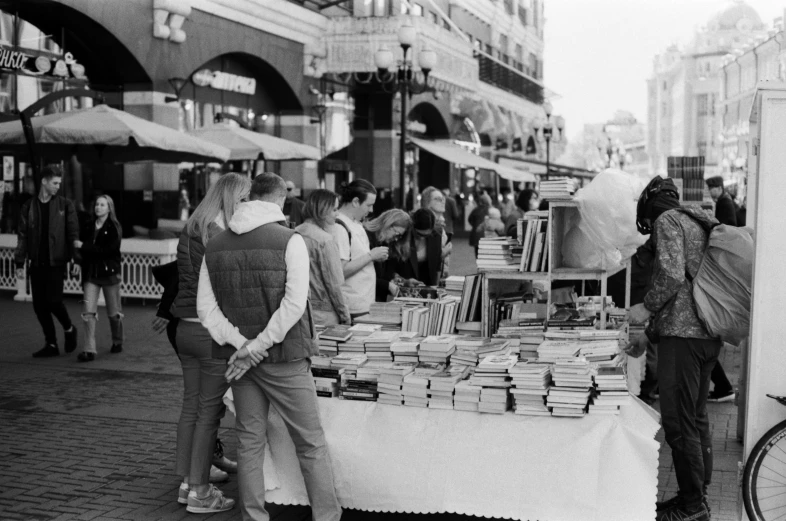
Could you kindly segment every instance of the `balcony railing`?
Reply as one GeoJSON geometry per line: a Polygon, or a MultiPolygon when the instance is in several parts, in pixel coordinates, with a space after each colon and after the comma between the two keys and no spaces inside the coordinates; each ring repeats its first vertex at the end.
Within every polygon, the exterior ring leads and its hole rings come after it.
{"type": "Polygon", "coordinates": [[[543,87],[531,79],[485,55],[478,55],[479,77],[480,80],[525,98],[537,104],[543,103],[543,87]]]}

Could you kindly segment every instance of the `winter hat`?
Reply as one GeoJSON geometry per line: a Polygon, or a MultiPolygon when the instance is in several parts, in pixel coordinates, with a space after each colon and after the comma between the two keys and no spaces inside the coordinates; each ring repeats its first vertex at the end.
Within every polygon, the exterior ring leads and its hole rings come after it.
{"type": "Polygon", "coordinates": [[[652,225],[659,216],[666,211],[680,206],[678,190],[672,179],[656,176],[649,183],[640,196],[637,207],[637,228],[640,234],[647,235],[652,232],[652,225]]]}
{"type": "Polygon", "coordinates": [[[708,188],[723,188],[724,184],[723,177],[719,176],[714,176],[706,179],[705,181],[708,188]]]}

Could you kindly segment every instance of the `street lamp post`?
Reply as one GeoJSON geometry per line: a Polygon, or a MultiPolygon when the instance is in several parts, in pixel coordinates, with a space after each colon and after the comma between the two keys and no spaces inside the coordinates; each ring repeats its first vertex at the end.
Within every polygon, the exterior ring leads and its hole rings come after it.
{"type": "Polygon", "coordinates": [[[400,142],[399,159],[399,176],[402,208],[406,208],[406,195],[405,191],[406,181],[405,152],[406,148],[407,98],[414,94],[418,94],[431,90],[428,86],[428,75],[436,64],[437,57],[436,52],[423,48],[418,55],[418,63],[423,75],[423,83],[417,82],[413,62],[407,59],[408,52],[415,42],[417,35],[415,28],[408,25],[402,25],[398,33],[398,40],[403,52],[403,59],[397,62],[397,68],[394,74],[389,71],[394,62],[393,52],[384,47],[378,50],[375,55],[375,64],[378,70],[377,77],[383,88],[387,92],[400,92],[401,102],[400,142]]]}
{"type": "MultiPolygon", "coordinates": [[[[550,146],[552,141],[557,142],[561,140],[564,129],[564,120],[561,116],[557,116],[552,120],[553,105],[547,99],[542,106],[546,115],[546,120],[543,124],[542,129],[542,138],[545,142],[546,146],[546,179],[549,179],[550,171],[550,146]],[[554,134],[555,126],[557,131],[556,137],[554,134]]],[[[537,135],[540,129],[536,123],[533,127],[533,132],[537,135]]]]}

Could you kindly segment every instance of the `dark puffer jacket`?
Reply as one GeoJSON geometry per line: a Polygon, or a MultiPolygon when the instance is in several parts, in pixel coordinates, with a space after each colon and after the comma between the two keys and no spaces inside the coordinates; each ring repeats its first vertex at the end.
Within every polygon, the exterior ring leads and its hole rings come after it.
{"type": "MultiPolygon", "coordinates": [[[[205,250],[201,235],[189,236],[184,228],[180,236],[177,251],[178,283],[178,292],[173,304],[172,313],[176,318],[198,318],[196,304],[199,276],[205,250]]],[[[210,223],[208,230],[208,239],[212,238],[222,231],[221,227],[214,223],[210,223]]]]}
{"type": "Polygon", "coordinates": [[[49,204],[49,259],[39,259],[41,227],[40,218],[40,203],[38,197],[31,198],[22,205],[19,218],[17,249],[15,253],[15,262],[17,267],[22,268],[26,260],[30,260],[33,266],[64,266],[72,259],[74,251],[73,242],[79,238],[79,227],[77,215],[74,205],[71,201],[60,196],[53,196],[49,204]]]}
{"type": "Polygon", "coordinates": [[[111,220],[107,219],[99,230],[95,230],[95,217],[86,223],[82,230],[80,239],[83,244],[79,251],[80,263],[82,267],[82,277],[84,282],[93,279],[103,279],[115,275],[120,275],[121,271],[121,233],[111,220]]]}

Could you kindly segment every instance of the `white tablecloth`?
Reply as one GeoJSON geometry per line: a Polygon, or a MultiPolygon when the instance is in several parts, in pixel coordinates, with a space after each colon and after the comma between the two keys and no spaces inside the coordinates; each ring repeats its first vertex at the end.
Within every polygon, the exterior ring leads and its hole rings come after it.
{"type": "MultiPolygon", "coordinates": [[[[657,413],[636,399],[617,416],[588,416],[581,418],[530,417],[423,409],[319,398],[320,412],[328,443],[339,501],[345,507],[370,511],[432,513],[444,512],[489,517],[546,521],[622,521],[653,520],[655,516],[659,445],[654,439],[659,425],[657,413]]],[[[279,415],[271,414],[269,441],[278,483],[278,488],[266,492],[267,501],[279,504],[309,504],[291,440],[279,415]]]]}

